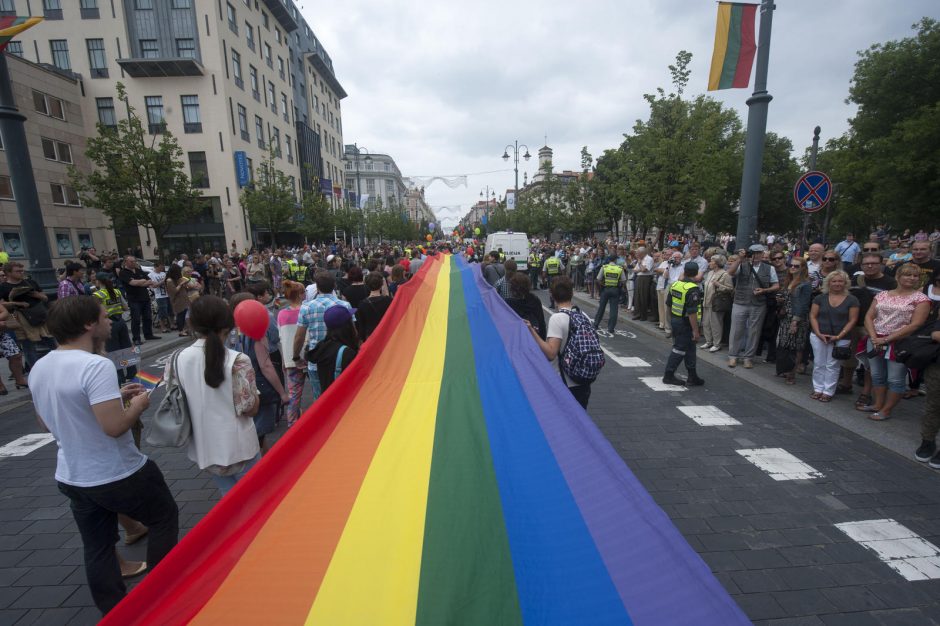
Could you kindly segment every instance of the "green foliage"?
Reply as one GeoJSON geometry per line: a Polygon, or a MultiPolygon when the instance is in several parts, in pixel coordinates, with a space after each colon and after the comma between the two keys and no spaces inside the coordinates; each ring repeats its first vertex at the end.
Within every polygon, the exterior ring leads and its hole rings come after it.
{"type": "Polygon", "coordinates": [[[307,241],[323,241],[332,240],[334,231],[334,222],[329,201],[324,194],[315,188],[303,194],[299,213],[297,217],[295,226],[298,233],[302,235],[307,241]]]}
{"type": "Polygon", "coordinates": [[[253,223],[270,231],[273,244],[277,246],[277,235],[285,230],[287,226],[293,223],[297,210],[297,203],[294,186],[294,179],[276,167],[275,154],[272,148],[265,160],[258,167],[253,184],[243,189],[240,199],[243,208],[253,223]]]}
{"type": "Polygon", "coordinates": [[[826,148],[819,156],[818,168],[830,174],[837,187],[838,198],[833,221],[839,229],[850,228],[863,233],[876,224],[886,223],[901,227],[933,227],[940,219],[940,22],[925,17],[920,23],[914,25],[915,36],[874,46],[860,53],[850,88],[848,101],[857,105],[858,110],[846,134],[827,143],[826,148]]]}
{"type": "Polygon", "coordinates": [[[98,125],[98,134],[87,141],[86,155],[95,166],[91,174],[84,174],[71,167],[69,171],[70,182],[78,192],[84,204],[97,207],[116,225],[138,225],[153,231],[159,251],[164,251],[163,239],[171,226],[184,223],[199,211],[201,192],[193,187],[185,168],[182,151],[175,137],[165,128],[150,138],[141,120],[129,103],[124,85],[120,81],[117,85],[118,99],[126,104],[128,117],[119,121],[115,129],[98,125]]]}

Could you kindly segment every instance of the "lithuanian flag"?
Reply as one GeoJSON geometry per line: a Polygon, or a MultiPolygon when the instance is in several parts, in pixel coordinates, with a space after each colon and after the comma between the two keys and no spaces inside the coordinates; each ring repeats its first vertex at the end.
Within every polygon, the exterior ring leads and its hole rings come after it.
{"type": "Polygon", "coordinates": [[[23,31],[37,24],[44,19],[41,17],[5,16],[0,18],[0,51],[2,51],[11,40],[17,35],[23,31]]]}
{"type": "Polygon", "coordinates": [[[719,2],[718,14],[713,55],[709,78],[708,91],[732,88],[744,88],[748,86],[756,48],[754,33],[756,11],[759,5],[737,3],[719,2]]]}
{"type": "Polygon", "coordinates": [[[352,364],[273,449],[101,623],[106,624],[312,624],[333,625],[696,624],[734,625],[750,623],[565,388],[524,325],[482,277],[479,268],[451,255],[429,259],[415,277],[399,289],[388,313],[352,364]]]}

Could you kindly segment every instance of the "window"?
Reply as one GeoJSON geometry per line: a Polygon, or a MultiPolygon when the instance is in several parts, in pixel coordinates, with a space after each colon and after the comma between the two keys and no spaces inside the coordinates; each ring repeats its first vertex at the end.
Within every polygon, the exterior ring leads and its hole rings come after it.
{"type": "Polygon", "coordinates": [[[271,143],[272,149],[275,156],[280,157],[281,155],[281,150],[280,133],[278,128],[274,127],[272,128],[271,143]]]}
{"type": "Polygon", "coordinates": [[[149,132],[151,134],[157,134],[161,132],[165,124],[164,110],[162,100],[162,96],[146,96],[145,101],[149,132]]]}
{"type": "Polygon", "coordinates": [[[155,39],[142,39],[138,42],[140,43],[141,55],[144,58],[159,58],[160,55],[159,50],[158,41],[155,39]]]}
{"type": "Polygon", "coordinates": [[[98,5],[98,0],[81,0],[80,5],[80,13],[81,19],[99,19],[100,15],[98,5]]]}
{"type": "Polygon", "coordinates": [[[184,127],[184,132],[188,134],[202,132],[202,127],[199,108],[198,95],[181,95],[181,104],[183,113],[184,127]]]}
{"type": "Polygon", "coordinates": [[[271,48],[269,44],[265,42],[263,45],[264,54],[263,55],[266,62],[269,67],[273,69],[272,53],[271,48]]]}
{"type": "Polygon", "coordinates": [[[180,38],[176,40],[176,53],[178,57],[185,58],[196,58],[196,50],[195,39],[189,38],[180,38]]]}
{"type": "MultiPolygon", "coordinates": [[[[390,163],[386,163],[388,162],[384,163],[384,171],[387,172],[391,172],[391,168],[390,163]]],[[[392,181],[388,181],[386,182],[390,182],[392,181]]]]}
{"type": "Polygon", "coordinates": [[[287,95],[282,92],[281,95],[281,110],[282,116],[286,122],[290,121],[288,110],[288,106],[287,95]]]}
{"type": "Polygon", "coordinates": [[[0,15],[7,16],[12,15],[16,16],[16,11],[15,4],[14,0],[0,0],[0,15]]]}
{"type": "Polygon", "coordinates": [[[262,12],[262,19],[263,25],[265,29],[270,30],[269,19],[267,14],[263,10],[262,12]]]}
{"type": "Polygon", "coordinates": [[[22,42],[18,41],[11,41],[6,47],[5,51],[12,55],[17,56],[21,58],[23,57],[23,49],[22,42]]]}
{"type": "Polygon", "coordinates": [[[205,152],[189,152],[188,155],[190,166],[190,175],[194,187],[201,188],[207,188],[210,186],[208,168],[205,152]]]}
{"type": "Polygon", "coordinates": [[[41,139],[43,152],[46,159],[65,163],[73,163],[70,144],[43,137],[41,139]]]}
{"type": "Polygon", "coordinates": [[[278,44],[282,43],[281,32],[279,28],[275,27],[275,32],[276,40],[278,44]]]}
{"type": "Polygon", "coordinates": [[[104,43],[103,39],[87,39],[86,43],[88,54],[90,71],[93,78],[104,78],[108,77],[108,71],[104,43]]]}
{"type": "Polygon", "coordinates": [[[0,175],[0,199],[9,200],[15,200],[13,193],[10,176],[0,175]]]}
{"type": "Polygon", "coordinates": [[[264,135],[264,130],[263,121],[261,117],[255,115],[255,120],[256,134],[258,147],[263,149],[265,148],[264,135]]]}
{"type": "Polygon", "coordinates": [[[390,195],[394,194],[394,184],[392,180],[390,179],[386,179],[385,184],[386,195],[390,195]]]}
{"type": "Polygon", "coordinates": [[[63,18],[60,0],[43,0],[43,15],[46,20],[62,20],[63,18]]]}
{"type": "Polygon", "coordinates": [[[293,149],[292,142],[290,136],[286,135],[285,136],[286,157],[289,164],[294,162],[293,153],[293,149]]]}
{"type": "Polygon", "coordinates": [[[370,178],[366,180],[366,189],[368,194],[374,196],[375,192],[375,179],[370,178]]]}
{"type": "Polygon", "coordinates": [[[285,79],[285,66],[284,61],[282,57],[278,56],[277,58],[277,62],[279,75],[282,80],[285,79]]]}
{"type": "Polygon", "coordinates": [[[173,0],[172,5],[172,9],[187,9],[192,8],[192,0],[173,0]]]}
{"type": "Polygon", "coordinates": [[[275,90],[273,82],[268,81],[267,90],[267,103],[270,107],[273,112],[277,114],[277,106],[276,101],[275,90]]]}
{"type": "Polygon", "coordinates": [[[109,97],[100,97],[95,99],[97,108],[99,123],[104,126],[113,128],[117,126],[117,122],[113,98],[109,97]]]}
{"type": "Polygon", "coordinates": [[[81,203],[77,193],[71,186],[55,183],[50,184],[54,204],[74,206],[81,206],[81,203]]]}
{"type": "Polygon", "coordinates": [[[255,100],[260,102],[260,92],[258,78],[258,74],[257,70],[254,66],[250,65],[249,68],[249,74],[250,86],[252,94],[255,100]]]}
{"type": "Polygon", "coordinates": [[[250,142],[250,138],[248,126],[247,111],[243,105],[239,104],[237,106],[238,123],[241,138],[246,141],[250,142]]]}
{"type": "Polygon", "coordinates": [[[59,99],[37,91],[33,91],[33,98],[35,111],[48,116],[63,120],[65,120],[64,107],[63,101],[59,99]]]}
{"type": "Polygon", "coordinates": [[[245,23],[246,37],[246,41],[249,49],[253,51],[255,50],[255,43],[253,27],[246,21],[245,23]]]}
{"type": "Polygon", "coordinates": [[[234,7],[231,3],[227,3],[227,15],[228,25],[231,31],[237,35],[238,33],[237,16],[236,11],[234,7]]]}
{"type": "Polygon", "coordinates": [[[135,8],[139,10],[153,10],[153,0],[135,0],[135,8]]]}
{"type": "Polygon", "coordinates": [[[71,69],[67,40],[58,39],[56,40],[50,40],[50,45],[53,63],[57,68],[70,71],[71,69]]]}
{"type": "Polygon", "coordinates": [[[237,87],[243,88],[243,84],[241,62],[240,55],[237,51],[233,50],[231,51],[232,57],[232,69],[233,79],[237,87]]]}

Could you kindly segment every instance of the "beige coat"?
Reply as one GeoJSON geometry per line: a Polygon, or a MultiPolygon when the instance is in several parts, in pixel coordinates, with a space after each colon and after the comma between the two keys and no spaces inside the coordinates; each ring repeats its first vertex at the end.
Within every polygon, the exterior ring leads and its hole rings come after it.
{"type": "Polygon", "coordinates": [[[703,307],[711,307],[715,294],[719,292],[725,292],[730,293],[734,291],[734,286],[731,275],[722,267],[707,273],[704,280],[704,294],[703,307]]]}

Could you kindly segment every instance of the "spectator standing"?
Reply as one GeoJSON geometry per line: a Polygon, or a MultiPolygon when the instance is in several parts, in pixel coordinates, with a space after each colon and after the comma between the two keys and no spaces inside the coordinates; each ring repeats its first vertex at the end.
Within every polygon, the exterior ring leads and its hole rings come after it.
{"type": "Polygon", "coordinates": [[[708,271],[705,275],[703,281],[704,298],[703,303],[703,334],[705,342],[700,348],[707,349],[712,353],[720,351],[725,317],[730,310],[733,298],[734,284],[732,278],[725,269],[728,259],[722,254],[713,254],[708,263],[708,271]]]}
{"type": "Polygon", "coordinates": [[[825,248],[824,244],[818,243],[809,245],[807,253],[807,267],[808,273],[811,277],[820,270],[822,263],[822,259],[825,248]]]}
{"type": "Polygon", "coordinates": [[[131,331],[134,343],[139,346],[145,340],[159,340],[160,336],[154,335],[152,327],[152,312],[149,289],[153,284],[148,276],[139,266],[135,257],[127,256],[124,260],[124,264],[119,274],[131,312],[131,331]]]}
{"type": "Polygon", "coordinates": [[[848,272],[856,262],[857,257],[861,250],[857,241],[855,241],[854,234],[850,232],[845,235],[845,239],[835,246],[835,252],[840,256],[843,270],[848,272]]]}
{"type": "Polygon", "coordinates": [[[159,325],[161,332],[169,332],[171,326],[170,319],[170,302],[165,283],[167,275],[163,261],[156,261],[154,265],[154,270],[147,275],[153,285],[153,290],[154,296],[157,306],[157,324],[159,325]]]}
{"type": "Polygon", "coordinates": [[[779,289],[778,277],[772,266],[764,262],[765,248],[759,244],[754,244],[746,251],[742,249],[729,263],[728,273],[736,278],[729,344],[729,367],[736,367],[738,358],[743,358],[744,368],[752,368],[757,346],[763,327],[763,323],[767,310],[767,296],[776,293],[779,289]]]}
{"type": "Polygon", "coordinates": [[[85,268],[79,263],[69,261],[65,265],[65,274],[62,280],[58,282],[57,295],[57,299],[62,299],[68,297],[79,295],[86,295],[86,287],[82,279],[85,274],[85,268]]]}
{"type": "MultiPolygon", "coordinates": [[[[16,324],[11,313],[4,307],[0,305],[0,357],[7,359],[17,390],[29,387],[24,372],[23,355],[16,341],[15,332],[11,329],[16,324]]],[[[7,395],[8,391],[0,379],[0,396],[7,395]]]]}
{"type": "MultiPolygon", "coordinates": [[[[921,434],[922,440],[920,445],[915,452],[915,459],[928,464],[932,469],[940,469],[940,455],[936,442],[937,435],[940,430],[940,363],[934,363],[927,367],[924,376],[924,380],[927,390],[924,412],[921,423],[921,434]]],[[[930,336],[934,342],[940,343],[940,322],[935,322],[930,336]]]]}
{"type": "Polygon", "coordinates": [[[190,336],[185,324],[190,305],[187,286],[188,281],[183,276],[182,271],[178,265],[174,263],[169,266],[164,283],[168,296],[171,309],[175,317],[176,328],[179,332],[180,337],[190,336]]]}
{"type": "Polygon", "coordinates": [[[850,351],[850,335],[858,319],[859,300],[848,292],[849,280],[848,276],[843,270],[836,270],[827,274],[822,287],[822,293],[814,298],[810,311],[810,323],[812,330],[810,340],[814,355],[813,380],[814,391],[810,397],[823,402],[829,402],[835,394],[840,372],[840,357],[834,352],[839,349],[850,351]]]}
{"type": "Polygon", "coordinates": [[[93,600],[104,615],[126,595],[116,550],[118,514],[124,514],[150,527],[146,561],[151,568],[156,566],[178,542],[178,508],[160,470],[135,445],[130,429],[149,405],[149,397],[142,385],[132,384],[120,389],[113,364],[98,354],[111,334],[111,322],[105,310],[94,297],[78,296],[55,302],[49,311],[48,326],[61,345],[35,366],[30,374],[33,402],[40,421],[55,437],[58,447],[55,477],[60,491],[70,500],[71,510],[82,539],[86,575],[93,600]]]}
{"type": "MultiPolygon", "coordinates": [[[[297,328],[293,348],[295,363],[300,364],[304,361],[305,354],[303,348],[305,344],[309,352],[316,348],[317,344],[326,337],[327,331],[323,316],[326,310],[332,306],[339,305],[351,309],[349,303],[339,298],[334,294],[335,280],[332,274],[326,270],[316,273],[315,280],[318,292],[315,298],[304,303],[301,308],[297,323],[297,328]]],[[[316,364],[308,361],[308,375],[313,391],[313,399],[316,400],[322,393],[316,364]]]]}
{"type": "Polygon", "coordinates": [[[652,314],[652,308],[658,305],[652,301],[655,296],[655,289],[653,283],[653,258],[649,255],[646,247],[640,246],[636,251],[637,256],[635,297],[633,321],[646,321],[652,314]]]}
{"type": "Polygon", "coordinates": [[[31,369],[40,357],[39,348],[49,351],[54,350],[56,346],[55,341],[46,326],[48,297],[34,280],[25,277],[25,267],[20,261],[11,261],[5,266],[6,281],[0,285],[0,304],[13,314],[16,323],[15,336],[23,351],[26,367],[31,369]]]}
{"type": "Polygon", "coordinates": [[[283,280],[284,294],[288,301],[287,306],[278,312],[277,324],[284,365],[285,381],[289,398],[286,413],[288,427],[293,426],[300,416],[300,411],[303,389],[306,378],[307,368],[295,361],[294,346],[294,340],[297,328],[297,321],[304,298],[304,286],[300,283],[290,280],[283,280]]]}
{"type": "Polygon", "coordinates": [[[940,260],[931,258],[930,246],[929,242],[923,241],[915,241],[912,245],[912,263],[918,267],[920,271],[919,284],[919,289],[926,290],[927,286],[933,283],[935,275],[940,273],[940,260]]]}
{"type": "Polygon", "coordinates": [[[779,310],[782,314],[776,339],[778,352],[793,355],[793,367],[777,367],[778,375],[783,374],[787,384],[794,385],[797,364],[803,362],[803,352],[807,343],[809,327],[809,317],[812,293],[812,288],[807,269],[807,261],[796,255],[787,265],[787,276],[777,296],[779,310]]]}
{"type": "MultiPolygon", "coordinates": [[[[867,252],[863,253],[861,264],[861,273],[852,277],[852,286],[849,291],[860,301],[859,320],[856,326],[856,333],[859,339],[855,349],[859,361],[864,369],[863,389],[856,401],[856,409],[874,404],[871,395],[872,381],[870,372],[869,361],[866,355],[867,334],[865,328],[865,319],[876,295],[884,291],[891,291],[897,287],[897,281],[884,273],[884,259],[875,247],[875,252],[867,252]]],[[[873,243],[869,242],[862,248],[874,247],[873,243]]]]}

